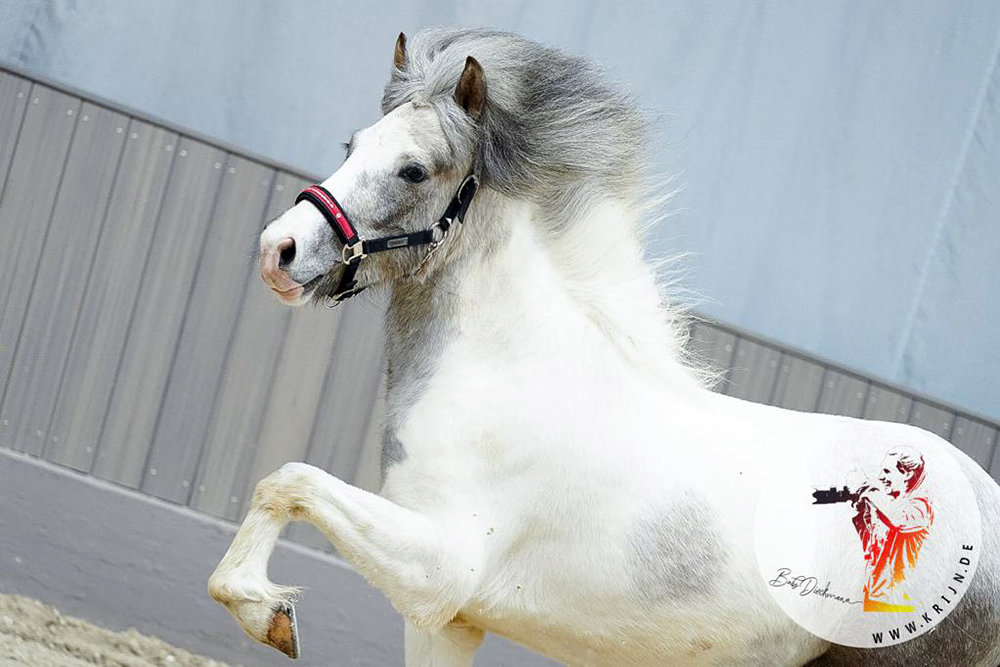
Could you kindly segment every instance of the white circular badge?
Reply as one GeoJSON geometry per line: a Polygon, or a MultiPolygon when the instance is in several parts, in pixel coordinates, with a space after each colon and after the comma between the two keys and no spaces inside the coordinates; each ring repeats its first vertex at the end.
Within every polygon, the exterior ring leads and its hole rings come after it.
{"type": "Polygon", "coordinates": [[[771,595],[791,619],[810,632],[834,643],[868,649],[900,643],[930,631],[952,611],[968,588],[981,555],[980,515],[972,488],[946,444],[929,438],[914,439],[919,444],[874,443],[869,436],[817,446],[804,446],[775,469],[760,498],[756,514],[756,552],[759,569],[771,595]]]}

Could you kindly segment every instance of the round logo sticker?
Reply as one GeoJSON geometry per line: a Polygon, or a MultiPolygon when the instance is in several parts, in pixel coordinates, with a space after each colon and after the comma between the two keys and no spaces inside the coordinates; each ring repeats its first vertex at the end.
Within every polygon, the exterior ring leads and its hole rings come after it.
{"type": "Polygon", "coordinates": [[[892,645],[912,639],[932,629],[950,613],[967,590],[980,557],[981,539],[978,505],[969,482],[945,444],[929,438],[906,438],[906,444],[875,443],[870,436],[803,448],[775,469],[757,505],[755,542],[758,567],[770,593],[787,615],[806,630],[834,643],[863,648],[892,645]]]}

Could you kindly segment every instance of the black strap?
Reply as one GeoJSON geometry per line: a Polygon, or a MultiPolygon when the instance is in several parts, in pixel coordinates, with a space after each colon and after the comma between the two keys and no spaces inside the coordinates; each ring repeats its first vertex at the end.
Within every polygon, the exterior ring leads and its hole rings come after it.
{"type": "Polygon", "coordinates": [[[460,186],[458,191],[449,204],[443,216],[439,219],[438,224],[445,233],[451,225],[453,221],[457,219],[460,223],[464,222],[465,215],[478,188],[478,179],[473,175],[469,175],[460,186]]]}
{"type": "Polygon", "coordinates": [[[362,252],[366,255],[389,250],[430,244],[441,241],[441,235],[447,233],[454,221],[463,222],[466,213],[478,186],[477,181],[474,176],[469,176],[463,182],[455,196],[451,200],[445,212],[434,227],[407,234],[362,241],[362,252]]]}
{"type": "Polygon", "coordinates": [[[470,173],[463,181],[441,218],[430,228],[406,234],[362,240],[340,205],[329,191],[319,185],[309,186],[297,196],[296,203],[307,200],[318,209],[333,229],[343,245],[342,255],[345,268],[335,292],[330,297],[335,305],[363,291],[365,287],[358,288],[355,277],[364,256],[389,250],[440,243],[456,219],[461,224],[478,189],[478,179],[470,173]],[[360,253],[356,252],[356,246],[360,242],[360,253]],[[355,250],[351,255],[347,254],[349,250],[355,250]]]}
{"type": "Polygon", "coordinates": [[[402,235],[387,237],[382,237],[362,242],[362,248],[365,255],[381,252],[388,250],[424,245],[434,242],[434,234],[432,228],[423,230],[402,235]]]}
{"type": "Polygon", "coordinates": [[[364,287],[358,288],[355,280],[355,276],[361,263],[360,257],[346,265],[338,285],[332,297],[338,302],[345,300],[359,293],[365,289],[364,287]]]}

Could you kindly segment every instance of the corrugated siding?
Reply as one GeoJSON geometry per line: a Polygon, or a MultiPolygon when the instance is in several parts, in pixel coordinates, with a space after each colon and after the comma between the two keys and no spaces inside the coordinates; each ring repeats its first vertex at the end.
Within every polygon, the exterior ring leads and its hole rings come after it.
{"type": "Polygon", "coordinates": [[[694,325],[691,338],[693,349],[725,373],[717,389],[726,394],[801,411],[810,411],[913,424],[947,438],[1000,480],[1000,455],[996,457],[998,426],[980,418],[923,397],[913,396],[899,389],[818,360],[809,359],[801,354],[735,330],[722,324],[701,321],[694,325]]]}
{"type": "Polygon", "coordinates": [[[374,408],[382,376],[381,313],[369,304],[336,310],[288,310],[259,288],[253,254],[264,222],[289,207],[305,178],[149,121],[0,70],[0,268],[0,446],[11,448],[221,517],[236,519],[244,510],[255,481],[290,460],[307,460],[370,488],[376,481],[369,468],[360,470],[379,440],[374,408]]]}
{"type": "MultiPolygon", "coordinates": [[[[363,301],[335,311],[286,309],[257,284],[253,252],[262,224],[288,207],[306,179],[299,175],[124,112],[0,71],[0,325],[0,444],[217,516],[236,520],[245,510],[255,482],[289,460],[305,460],[369,489],[377,485],[382,373],[382,316],[377,307],[363,301]]],[[[719,390],[734,396],[795,409],[913,423],[947,437],[998,477],[998,425],[721,325],[701,321],[693,326],[691,346],[720,373],[719,390]]],[[[294,525],[288,535],[303,543],[329,549],[325,540],[309,527],[294,525]]]]}

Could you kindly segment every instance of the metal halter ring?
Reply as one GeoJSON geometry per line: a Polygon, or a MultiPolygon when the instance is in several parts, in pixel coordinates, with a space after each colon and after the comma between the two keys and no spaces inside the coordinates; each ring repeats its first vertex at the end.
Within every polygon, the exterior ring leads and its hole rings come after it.
{"type": "Polygon", "coordinates": [[[430,229],[440,232],[440,239],[433,241],[429,244],[429,250],[414,269],[410,273],[410,278],[419,274],[430,259],[440,246],[445,242],[449,235],[451,220],[444,219],[449,226],[442,225],[440,221],[434,223],[430,229]]]}

